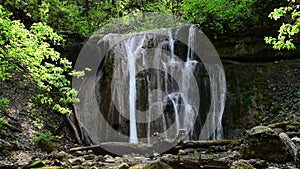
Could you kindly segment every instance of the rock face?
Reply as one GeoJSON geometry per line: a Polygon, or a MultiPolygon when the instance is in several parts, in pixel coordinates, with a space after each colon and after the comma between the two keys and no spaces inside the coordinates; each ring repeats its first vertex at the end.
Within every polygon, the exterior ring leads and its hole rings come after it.
{"type": "Polygon", "coordinates": [[[247,159],[256,158],[260,158],[268,161],[281,162],[285,162],[291,160],[291,155],[289,154],[289,150],[282,139],[279,137],[278,133],[273,130],[270,128],[263,126],[257,126],[248,131],[245,137],[240,151],[243,158],[247,159]]]}

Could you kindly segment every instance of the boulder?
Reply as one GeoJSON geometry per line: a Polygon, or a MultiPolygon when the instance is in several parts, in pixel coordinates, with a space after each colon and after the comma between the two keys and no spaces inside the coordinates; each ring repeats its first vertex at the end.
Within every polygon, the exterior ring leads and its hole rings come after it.
{"type": "Polygon", "coordinates": [[[285,143],[279,136],[279,134],[272,129],[268,127],[262,126],[257,126],[247,131],[240,151],[242,158],[247,159],[259,158],[262,159],[269,161],[276,162],[283,162],[292,161],[292,157],[290,153],[289,152],[289,148],[285,143]]]}

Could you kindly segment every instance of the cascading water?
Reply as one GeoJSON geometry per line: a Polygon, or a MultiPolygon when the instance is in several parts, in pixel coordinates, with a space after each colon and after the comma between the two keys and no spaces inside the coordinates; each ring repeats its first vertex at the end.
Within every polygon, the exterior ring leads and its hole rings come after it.
{"type": "MultiPolygon", "coordinates": [[[[150,137],[156,133],[160,133],[167,138],[173,139],[180,130],[188,131],[186,140],[197,139],[222,139],[222,127],[221,122],[225,101],[225,96],[226,88],[223,69],[217,65],[203,63],[195,56],[197,28],[191,25],[188,32],[187,43],[180,51],[178,49],[179,44],[176,40],[176,37],[179,33],[180,29],[169,29],[149,31],[144,33],[126,34],[128,35],[109,34],[100,38],[98,44],[104,46],[109,46],[110,49],[99,69],[97,82],[96,93],[99,97],[98,103],[102,114],[106,122],[101,121],[96,130],[93,123],[93,129],[89,129],[90,122],[84,124],[90,135],[97,135],[95,142],[121,141],[133,143],[143,142],[151,144],[153,139],[150,137]],[[185,56],[177,56],[177,52],[184,52],[185,56]],[[214,130],[214,126],[218,126],[214,133],[207,131],[214,130]]],[[[82,119],[90,117],[81,115],[82,119]]],[[[94,124],[97,119],[93,119],[94,124]]]]}
{"type": "Polygon", "coordinates": [[[135,45],[137,45],[135,41],[137,39],[135,38],[130,38],[125,44],[126,52],[128,60],[128,64],[129,78],[130,78],[129,83],[129,108],[130,116],[129,114],[130,120],[130,143],[137,143],[138,141],[137,131],[136,124],[136,113],[135,115],[136,103],[136,69],[135,71],[136,63],[136,56],[143,45],[143,43],[145,39],[145,34],[142,39],[141,38],[139,43],[138,41],[138,46],[135,45]]]}

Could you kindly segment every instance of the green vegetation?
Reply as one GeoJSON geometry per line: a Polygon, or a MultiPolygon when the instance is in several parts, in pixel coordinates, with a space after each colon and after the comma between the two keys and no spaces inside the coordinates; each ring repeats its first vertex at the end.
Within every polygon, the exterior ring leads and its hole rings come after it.
{"type": "Polygon", "coordinates": [[[50,141],[53,137],[52,133],[50,131],[46,131],[44,132],[39,132],[35,133],[35,135],[33,139],[30,141],[35,142],[39,142],[41,140],[50,141]]]}
{"type": "Polygon", "coordinates": [[[278,37],[265,37],[265,42],[268,44],[272,45],[274,49],[279,49],[277,50],[286,49],[291,50],[296,48],[296,47],[293,41],[295,36],[295,35],[299,34],[300,30],[300,18],[299,20],[300,14],[300,9],[299,11],[300,6],[300,2],[297,0],[287,0],[288,3],[289,1],[289,5],[287,6],[274,9],[274,11],[270,13],[269,17],[272,19],[277,20],[282,20],[284,19],[289,21],[287,23],[283,23],[278,32],[279,32],[278,37]]]}
{"type": "MultiPolygon", "coordinates": [[[[24,13],[30,20],[30,22],[41,22],[48,25],[57,32],[64,34],[78,34],[84,36],[88,36],[116,18],[133,15],[136,16],[140,16],[145,20],[146,15],[140,15],[143,13],[152,12],[156,13],[173,14],[181,17],[191,22],[200,24],[201,28],[208,29],[217,33],[224,33],[227,31],[238,31],[244,24],[247,21],[255,20],[256,17],[253,11],[253,6],[254,0],[235,0],[231,1],[225,0],[181,0],[177,1],[171,0],[152,0],[148,1],[144,0],[101,1],[69,0],[71,1],[48,0],[36,1],[38,0],[28,0],[24,1],[12,1],[3,3],[4,6],[9,7],[9,9],[13,9],[15,13],[24,13]]],[[[161,24],[165,22],[158,22],[161,24]]]]}
{"type": "Polygon", "coordinates": [[[183,0],[182,11],[183,9],[183,15],[191,22],[195,23],[199,23],[201,27],[210,29],[219,33],[223,33],[229,30],[234,31],[238,31],[245,23],[245,21],[255,19],[255,16],[253,12],[251,7],[255,0],[235,0],[231,1],[225,0],[183,0]]]}
{"type": "Polygon", "coordinates": [[[1,134],[6,132],[4,128],[3,129],[4,125],[8,124],[8,121],[2,118],[3,116],[3,112],[6,111],[4,110],[8,108],[9,104],[9,99],[5,98],[1,98],[0,101],[0,132],[1,134]]]}
{"type": "Polygon", "coordinates": [[[9,104],[9,102],[10,102],[8,98],[1,98],[0,101],[0,110],[1,112],[8,108],[9,104]]]}
{"type": "Polygon", "coordinates": [[[38,100],[43,104],[47,104],[52,106],[54,110],[63,114],[72,113],[67,104],[78,101],[75,97],[77,93],[75,90],[70,87],[70,82],[67,78],[67,75],[74,76],[82,76],[84,72],[76,72],[72,71],[72,64],[66,59],[60,57],[59,53],[52,48],[51,45],[59,45],[62,41],[62,37],[53,32],[52,28],[43,23],[35,23],[28,29],[19,20],[11,20],[12,14],[0,4],[0,36],[0,63],[1,67],[0,72],[0,77],[2,81],[6,81],[12,79],[16,74],[21,73],[25,79],[24,83],[33,84],[37,86],[42,92],[37,93],[38,100]],[[55,93],[55,97],[49,93],[55,93]]]}
{"type": "Polygon", "coordinates": [[[273,89],[277,94],[277,105],[273,105],[273,108],[277,110],[276,113],[273,114],[273,118],[274,117],[272,122],[284,121],[288,121],[291,122],[295,121],[295,117],[292,115],[299,113],[300,107],[300,85],[288,83],[282,86],[274,86],[273,89]],[[282,101],[282,98],[286,98],[284,99],[282,101]]]}

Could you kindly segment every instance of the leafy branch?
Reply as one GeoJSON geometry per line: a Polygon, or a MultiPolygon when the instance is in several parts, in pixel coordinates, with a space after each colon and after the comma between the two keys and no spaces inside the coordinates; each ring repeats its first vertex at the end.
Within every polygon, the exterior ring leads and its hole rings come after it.
{"type": "Polygon", "coordinates": [[[278,20],[284,17],[289,17],[291,22],[287,23],[283,23],[279,29],[279,33],[277,37],[266,37],[264,38],[266,43],[272,45],[273,48],[278,50],[285,49],[291,50],[296,49],[295,45],[293,42],[295,35],[299,34],[300,30],[300,12],[299,10],[300,6],[298,1],[294,0],[286,0],[289,2],[289,6],[285,7],[276,8],[269,14],[269,18],[276,20],[278,20]]]}
{"type": "Polygon", "coordinates": [[[51,46],[50,43],[58,45],[63,41],[62,37],[54,33],[53,29],[42,23],[36,23],[31,26],[30,29],[26,29],[24,25],[18,21],[9,19],[10,13],[0,5],[0,31],[1,29],[0,38],[0,63],[1,67],[0,72],[0,79],[4,81],[13,78],[15,73],[20,72],[29,81],[37,86],[42,92],[38,92],[37,95],[38,100],[43,104],[51,105],[54,110],[64,114],[73,112],[67,107],[71,103],[80,101],[76,98],[77,92],[71,88],[71,84],[67,77],[68,76],[83,76],[84,72],[78,72],[72,71],[72,64],[65,58],[61,58],[59,53],[54,50],[51,46]],[[50,92],[59,91],[56,97],[52,96],[50,92]]]}

